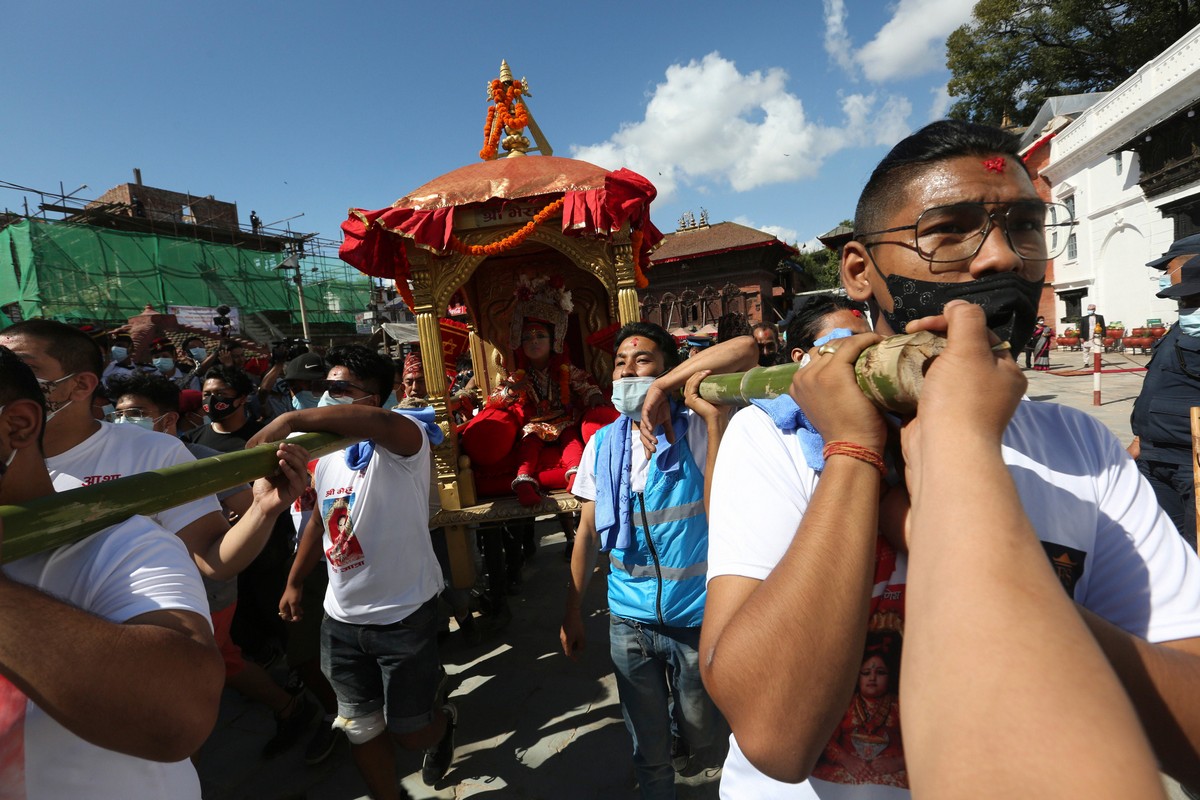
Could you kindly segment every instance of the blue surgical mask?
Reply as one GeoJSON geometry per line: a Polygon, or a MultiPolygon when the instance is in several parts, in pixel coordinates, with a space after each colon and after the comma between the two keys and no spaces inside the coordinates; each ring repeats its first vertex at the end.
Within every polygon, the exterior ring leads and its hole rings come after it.
{"type": "Polygon", "coordinates": [[[292,407],[297,411],[310,408],[318,407],[319,403],[318,399],[310,390],[302,390],[293,394],[291,398],[292,407]]]}
{"type": "Polygon", "coordinates": [[[1158,286],[1160,292],[1171,287],[1171,280],[1170,273],[1164,273],[1158,280],[1158,286]]]}
{"type": "Polygon", "coordinates": [[[188,351],[192,358],[198,363],[203,361],[207,356],[207,350],[202,347],[197,348],[192,348],[188,351]]]}
{"type": "Polygon", "coordinates": [[[1179,308],[1179,324],[1184,334],[1191,337],[1200,338],[1200,308],[1179,308]]]}
{"type": "Polygon", "coordinates": [[[322,408],[332,406],[353,404],[354,400],[348,396],[336,397],[332,397],[328,392],[324,392],[318,402],[317,407],[322,408]]]}
{"type": "Polygon", "coordinates": [[[128,358],[128,349],[120,346],[115,346],[111,348],[111,358],[113,362],[122,362],[128,358]]]}
{"type": "Polygon", "coordinates": [[[160,372],[164,374],[171,372],[175,367],[175,363],[174,359],[167,357],[160,357],[152,360],[153,366],[160,372]]]}
{"type": "Polygon", "coordinates": [[[635,421],[640,421],[642,407],[649,389],[656,379],[655,377],[628,377],[614,380],[612,399],[614,405],[619,412],[635,421]]]}
{"type": "Polygon", "coordinates": [[[395,391],[392,391],[384,403],[382,407],[386,409],[391,409],[396,407],[400,402],[395,391]]]}

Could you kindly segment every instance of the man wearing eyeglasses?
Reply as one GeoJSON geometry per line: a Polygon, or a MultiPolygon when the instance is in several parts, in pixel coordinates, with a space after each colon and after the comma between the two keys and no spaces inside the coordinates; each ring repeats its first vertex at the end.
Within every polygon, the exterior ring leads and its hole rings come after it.
{"type": "Polygon", "coordinates": [[[328,577],[321,631],[321,666],[337,696],[339,717],[333,723],[347,734],[356,765],[374,798],[399,798],[393,744],[409,750],[425,750],[421,777],[430,787],[442,779],[453,760],[457,708],[443,699],[440,682],[443,675],[437,649],[437,596],[442,586],[441,571],[433,551],[428,526],[431,477],[429,429],[413,418],[381,407],[393,387],[395,368],[390,358],[359,345],[333,349],[326,358],[331,366],[318,407],[289,412],[272,420],[248,444],[279,440],[294,432],[327,431],[364,441],[320,459],[312,475],[317,504],[302,535],[278,610],[282,620],[297,621],[304,617],[304,580],[325,555],[328,577]]]}
{"type": "MultiPolygon", "coordinates": [[[[943,308],[953,298],[980,305],[1000,346],[1018,354],[1034,326],[1048,262],[1065,243],[1070,214],[1041,200],[1020,159],[1016,138],[998,129],[955,121],[935,122],[902,141],[879,163],[857,203],[855,239],[844,247],[840,276],[849,298],[868,304],[876,332],[834,340],[810,352],[811,362],[796,373],[790,393],[807,418],[791,428],[754,406],[735,414],[718,453],[711,506],[708,594],[701,644],[701,664],[706,685],[735,733],[722,778],[722,798],[908,798],[909,768],[900,734],[898,701],[872,697],[857,679],[869,666],[868,631],[903,641],[908,544],[911,524],[906,476],[895,425],[867,401],[854,380],[854,362],[866,347],[919,321],[912,329],[946,330],[943,308]]],[[[1165,772],[1200,785],[1200,560],[1184,545],[1118,441],[1093,417],[1049,403],[1020,402],[1008,423],[995,421],[981,397],[979,430],[1003,429],[1002,454],[1029,520],[1061,584],[1124,684],[1165,772]]],[[[969,782],[1010,765],[987,764],[988,722],[960,736],[979,738],[980,772],[964,767],[969,782]]],[[[1004,686],[979,687],[982,714],[1004,715],[1004,686]]],[[[936,672],[904,662],[901,684],[938,682],[936,672]]]]}

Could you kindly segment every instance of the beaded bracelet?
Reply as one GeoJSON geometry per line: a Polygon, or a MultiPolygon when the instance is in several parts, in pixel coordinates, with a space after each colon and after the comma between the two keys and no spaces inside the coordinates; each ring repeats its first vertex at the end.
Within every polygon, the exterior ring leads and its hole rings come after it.
{"type": "Polygon", "coordinates": [[[826,444],[823,450],[823,456],[826,460],[835,455],[844,455],[869,464],[878,469],[881,475],[886,476],[887,470],[881,454],[867,447],[848,441],[833,441],[826,444]]]}

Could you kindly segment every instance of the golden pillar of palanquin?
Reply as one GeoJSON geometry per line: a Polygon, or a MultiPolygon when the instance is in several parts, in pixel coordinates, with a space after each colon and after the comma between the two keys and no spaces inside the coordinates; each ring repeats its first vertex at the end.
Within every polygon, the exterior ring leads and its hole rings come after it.
{"type": "Polygon", "coordinates": [[[630,229],[627,224],[613,238],[612,246],[617,279],[618,301],[618,318],[622,325],[641,320],[641,310],[637,291],[634,262],[634,256],[630,239],[630,229]]]}
{"type": "MultiPolygon", "coordinates": [[[[456,510],[462,507],[459,484],[457,436],[447,406],[447,388],[439,316],[434,305],[432,268],[436,259],[425,252],[410,252],[411,280],[415,305],[414,311],[421,345],[421,357],[429,400],[435,411],[437,420],[445,435],[444,441],[432,449],[433,475],[443,510],[456,510]]],[[[445,532],[453,582],[456,588],[467,588],[475,583],[474,564],[465,526],[446,526],[445,532]]]]}

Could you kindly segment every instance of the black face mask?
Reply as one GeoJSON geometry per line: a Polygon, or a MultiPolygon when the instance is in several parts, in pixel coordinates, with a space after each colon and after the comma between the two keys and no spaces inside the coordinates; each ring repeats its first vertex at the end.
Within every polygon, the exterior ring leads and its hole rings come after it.
{"type": "Polygon", "coordinates": [[[956,283],[933,282],[895,275],[885,275],[885,282],[893,301],[893,311],[882,314],[894,332],[903,333],[908,322],[927,316],[939,314],[948,301],[959,299],[981,306],[986,314],[988,327],[1002,339],[1010,342],[1013,359],[1022,350],[1034,330],[1044,281],[1028,281],[1011,272],[987,275],[975,280],[956,283]]]}
{"type": "Polygon", "coordinates": [[[236,398],[232,400],[214,395],[208,394],[203,396],[203,402],[204,411],[211,420],[218,421],[227,418],[237,410],[237,406],[234,405],[236,398]]]}

